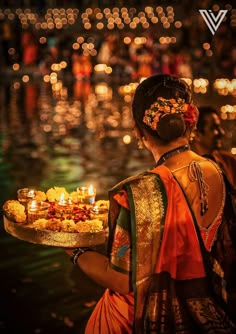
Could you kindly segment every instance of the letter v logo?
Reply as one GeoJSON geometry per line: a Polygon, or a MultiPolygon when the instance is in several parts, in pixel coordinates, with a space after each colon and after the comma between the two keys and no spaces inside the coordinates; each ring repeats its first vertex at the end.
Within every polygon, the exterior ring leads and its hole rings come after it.
{"type": "Polygon", "coordinates": [[[213,35],[214,35],[218,28],[225,16],[228,11],[229,10],[219,10],[218,15],[217,13],[216,17],[212,10],[206,10],[200,9],[199,11],[205,22],[213,35]]]}

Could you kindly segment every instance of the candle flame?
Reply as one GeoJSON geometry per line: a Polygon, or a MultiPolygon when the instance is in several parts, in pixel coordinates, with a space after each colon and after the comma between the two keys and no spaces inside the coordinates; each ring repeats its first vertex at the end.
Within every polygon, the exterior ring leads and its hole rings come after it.
{"type": "Polygon", "coordinates": [[[35,195],[35,191],[33,190],[29,190],[28,194],[28,198],[29,197],[33,198],[35,195]]]}
{"type": "Polygon", "coordinates": [[[94,189],[92,185],[90,185],[88,189],[88,193],[89,195],[93,195],[94,193],[94,189]]]}
{"type": "Polygon", "coordinates": [[[65,194],[63,193],[61,193],[60,197],[59,204],[63,204],[61,205],[65,204],[65,194]]]}
{"type": "Polygon", "coordinates": [[[31,203],[30,209],[31,208],[32,209],[36,209],[37,205],[36,204],[36,200],[33,200],[31,203]]]}

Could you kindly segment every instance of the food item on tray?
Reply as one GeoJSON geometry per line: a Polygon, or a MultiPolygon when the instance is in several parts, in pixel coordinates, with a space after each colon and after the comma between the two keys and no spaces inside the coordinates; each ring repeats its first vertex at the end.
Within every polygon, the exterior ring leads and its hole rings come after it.
{"type": "Polygon", "coordinates": [[[21,204],[18,200],[9,200],[5,202],[3,206],[3,209],[8,217],[14,221],[18,223],[25,223],[27,218],[26,215],[25,210],[25,206],[21,204]]]}

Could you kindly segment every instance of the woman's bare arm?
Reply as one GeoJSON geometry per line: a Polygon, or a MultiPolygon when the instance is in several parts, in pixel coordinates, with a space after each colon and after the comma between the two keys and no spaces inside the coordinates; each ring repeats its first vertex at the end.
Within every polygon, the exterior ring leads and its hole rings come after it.
{"type": "MultiPolygon", "coordinates": [[[[111,268],[108,258],[104,255],[97,252],[91,251],[87,251],[82,254],[78,257],[77,263],[81,270],[98,284],[105,288],[108,288],[121,294],[126,294],[130,292],[130,280],[129,275],[117,271],[111,268]]],[[[65,249],[65,251],[68,255],[72,255],[73,249],[65,249]]]]}

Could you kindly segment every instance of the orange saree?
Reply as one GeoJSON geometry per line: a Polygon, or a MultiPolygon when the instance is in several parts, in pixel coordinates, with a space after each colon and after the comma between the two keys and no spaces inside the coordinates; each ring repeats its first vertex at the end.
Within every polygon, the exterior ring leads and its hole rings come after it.
{"type": "MultiPolygon", "coordinates": [[[[110,234],[109,253],[111,266],[117,270],[125,272],[131,276],[134,291],[124,297],[107,289],[89,319],[85,334],[101,334],[134,333],[138,334],[151,333],[179,334],[220,333],[234,333],[236,328],[226,314],[222,290],[217,294],[210,285],[205,273],[212,269],[206,267],[204,244],[204,236],[198,228],[181,187],[167,168],[160,166],[154,170],[126,180],[113,188],[110,194],[110,215],[109,220],[110,234]]],[[[208,246],[212,247],[220,222],[219,220],[214,227],[214,233],[210,233],[212,240],[207,239],[208,246]]],[[[215,273],[219,283],[217,287],[225,281],[219,274],[215,273]]]]}
{"type": "Polygon", "coordinates": [[[103,295],[97,304],[87,324],[85,333],[88,334],[98,333],[103,334],[104,333],[128,334],[132,333],[134,314],[134,299],[132,294],[124,296],[113,292],[108,289],[106,289],[103,295]]]}

